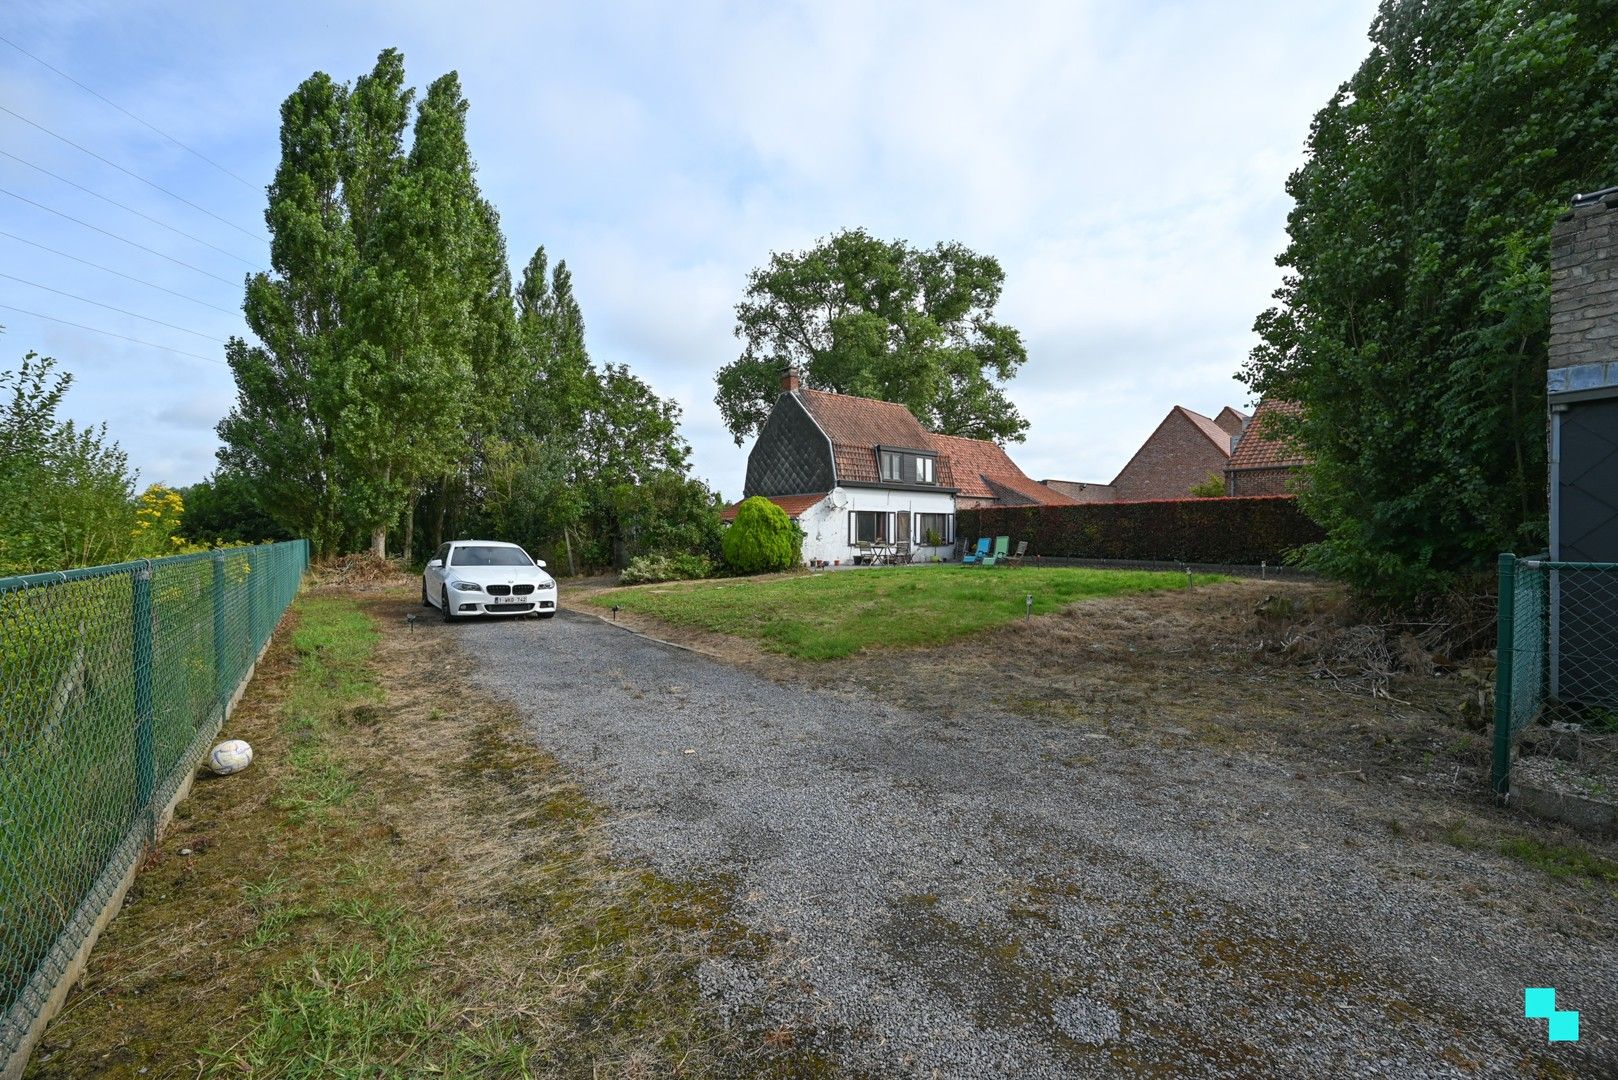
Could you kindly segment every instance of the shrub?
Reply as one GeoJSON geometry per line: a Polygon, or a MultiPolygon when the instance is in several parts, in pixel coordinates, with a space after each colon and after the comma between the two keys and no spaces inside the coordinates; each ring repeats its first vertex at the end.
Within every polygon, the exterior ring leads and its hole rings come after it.
{"type": "Polygon", "coordinates": [[[656,554],[634,557],[620,576],[621,583],[631,585],[706,578],[713,575],[715,568],[713,561],[703,554],[656,554]]]}
{"type": "Polygon", "coordinates": [[[992,507],[958,513],[958,531],[961,536],[1005,535],[1028,540],[1031,556],[1250,565],[1286,562],[1298,548],[1320,541],[1324,532],[1301,512],[1293,496],[1240,497],[1087,504],[1055,507],[992,507]]]}
{"type": "Polygon", "coordinates": [[[800,563],[803,534],[782,509],[763,497],[755,496],[743,501],[738,508],[735,520],[723,536],[722,547],[725,562],[734,571],[740,573],[761,573],[785,570],[796,566],[800,563]]]}

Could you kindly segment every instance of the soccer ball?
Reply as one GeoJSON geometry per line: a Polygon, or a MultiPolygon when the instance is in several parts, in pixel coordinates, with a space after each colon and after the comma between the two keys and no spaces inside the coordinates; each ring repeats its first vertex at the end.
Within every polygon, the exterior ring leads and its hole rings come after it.
{"type": "Polygon", "coordinates": [[[222,742],[213,748],[209,755],[208,762],[210,768],[216,775],[228,775],[242,771],[252,763],[253,753],[251,746],[244,740],[234,739],[222,742]]]}

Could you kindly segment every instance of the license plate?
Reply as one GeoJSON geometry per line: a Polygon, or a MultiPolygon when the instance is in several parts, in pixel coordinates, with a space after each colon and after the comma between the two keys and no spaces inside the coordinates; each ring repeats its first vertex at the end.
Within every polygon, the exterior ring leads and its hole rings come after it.
{"type": "Polygon", "coordinates": [[[513,596],[494,597],[495,605],[506,605],[517,604],[523,602],[521,598],[513,596]]]}

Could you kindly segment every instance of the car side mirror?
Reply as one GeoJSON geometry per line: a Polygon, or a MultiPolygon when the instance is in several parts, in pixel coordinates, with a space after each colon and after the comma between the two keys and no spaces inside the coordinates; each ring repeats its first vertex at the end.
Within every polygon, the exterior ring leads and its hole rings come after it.
{"type": "Polygon", "coordinates": [[[427,568],[439,568],[443,565],[441,560],[435,558],[431,560],[426,564],[427,568]]]}
{"type": "Polygon", "coordinates": [[[535,560],[535,565],[539,568],[546,568],[547,564],[545,560],[535,560]]]}

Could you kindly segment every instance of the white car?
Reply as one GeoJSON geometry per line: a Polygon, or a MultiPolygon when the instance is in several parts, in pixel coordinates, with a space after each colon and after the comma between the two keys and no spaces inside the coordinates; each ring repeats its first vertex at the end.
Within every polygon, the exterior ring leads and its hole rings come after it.
{"type": "Polygon", "coordinates": [[[442,544],[423,572],[422,605],[439,607],[446,623],[465,616],[535,614],[541,618],[552,618],[557,611],[557,583],[545,570],[546,562],[533,560],[519,545],[495,541],[465,540],[442,544]]]}

